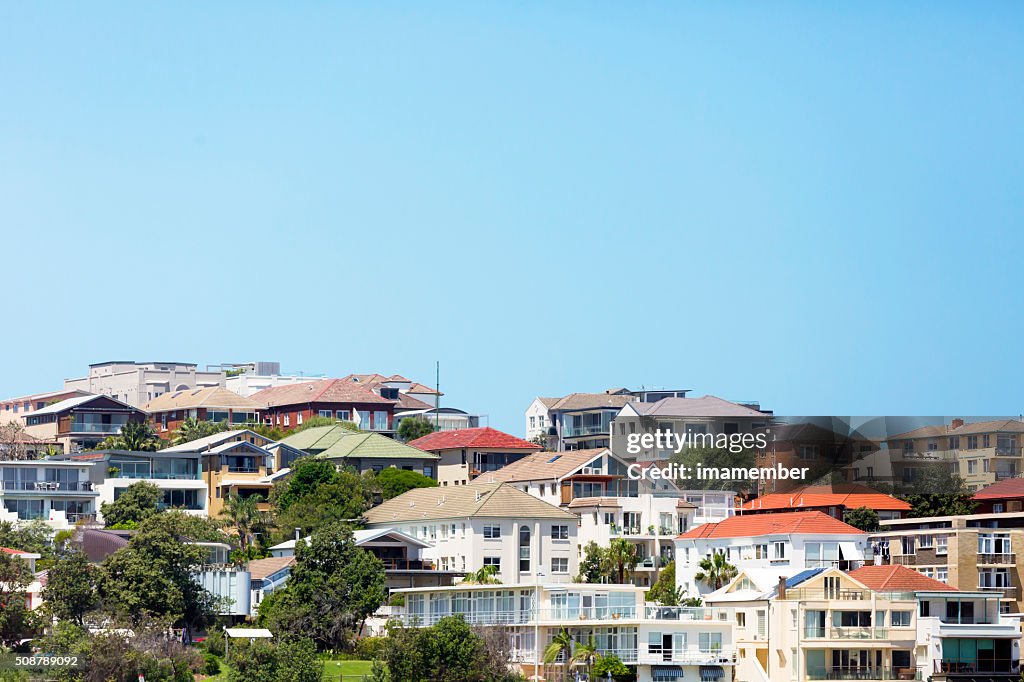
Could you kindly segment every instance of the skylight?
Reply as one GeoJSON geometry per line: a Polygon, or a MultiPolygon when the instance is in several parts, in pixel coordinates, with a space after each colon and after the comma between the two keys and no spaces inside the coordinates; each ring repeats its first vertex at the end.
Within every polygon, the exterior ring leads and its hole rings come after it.
{"type": "Polygon", "coordinates": [[[559,459],[562,456],[560,455],[555,455],[555,456],[548,460],[547,463],[552,463],[559,459]]]}

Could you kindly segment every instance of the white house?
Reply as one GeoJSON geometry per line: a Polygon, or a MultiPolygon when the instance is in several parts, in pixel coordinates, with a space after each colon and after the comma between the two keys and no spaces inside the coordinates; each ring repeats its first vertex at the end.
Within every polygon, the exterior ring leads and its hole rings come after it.
{"type": "Polygon", "coordinates": [[[601,655],[613,654],[636,670],[638,682],[731,679],[734,656],[733,628],[734,616],[731,609],[667,607],[644,604],[644,589],[631,585],[552,584],[538,581],[534,584],[500,585],[458,585],[446,588],[426,588],[397,590],[405,596],[405,606],[391,615],[411,627],[428,626],[447,616],[459,615],[474,626],[502,628],[507,639],[512,664],[526,677],[557,682],[573,681],[579,667],[562,654],[552,663],[544,663],[544,651],[564,626],[576,642],[593,641],[601,655]]]}
{"type": "Polygon", "coordinates": [[[516,488],[500,483],[476,483],[465,486],[413,489],[365,512],[367,529],[394,529],[430,545],[419,552],[423,560],[443,572],[471,572],[487,565],[497,566],[499,580],[507,584],[535,581],[542,574],[548,582],[569,582],[578,571],[578,519],[574,514],[542,501],[516,488]]]}
{"type": "Polygon", "coordinates": [[[0,520],[16,523],[33,520],[43,520],[56,530],[66,529],[80,522],[95,519],[98,493],[90,479],[91,462],[62,461],[46,459],[6,461],[0,463],[0,477],[2,481],[0,520]]]}
{"type": "Polygon", "coordinates": [[[844,570],[859,568],[871,554],[867,533],[818,511],[733,516],[718,523],[707,523],[691,529],[676,539],[676,585],[691,595],[705,595],[717,588],[697,579],[701,560],[713,554],[723,554],[728,563],[741,571],[751,569],[770,569],[774,571],[835,567],[844,570]]]}

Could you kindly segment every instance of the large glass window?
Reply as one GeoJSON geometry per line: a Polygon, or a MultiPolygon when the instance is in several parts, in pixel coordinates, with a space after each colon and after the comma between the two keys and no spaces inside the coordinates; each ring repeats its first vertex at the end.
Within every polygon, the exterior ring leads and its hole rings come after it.
{"type": "Polygon", "coordinates": [[[519,532],[519,572],[529,572],[531,564],[531,533],[529,528],[525,526],[521,526],[519,532]]]}

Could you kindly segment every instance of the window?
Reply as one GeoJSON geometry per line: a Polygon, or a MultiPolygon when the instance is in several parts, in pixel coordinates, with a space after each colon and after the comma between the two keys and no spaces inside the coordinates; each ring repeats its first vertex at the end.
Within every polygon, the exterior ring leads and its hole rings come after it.
{"type": "Polygon", "coordinates": [[[819,453],[819,448],[815,445],[801,445],[799,449],[799,458],[803,460],[814,460],[818,459],[819,453]]]}
{"type": "Polygon", "coordinates": [[[290,426],[290,414],[285,414],[284,417],[284,426],[290,426]]]}
{"type": "Polygon", "coordinates": [[[978,460],[968,460],[967,465],[968,474],[976,474],[978,470],[978,460]]]}
{"type": "Polygon", "coordinates": [[[497,525],[485,525],[483,529],[483,533],[484,539],[501,539],[501,527],[497,525]]]}
{"type": "Polygon", "coordinates": [[[737,626],[742,628],[746,626],[745,618],[746,614],[741,611],[736,613],[737,626]]]}
{"type": "Polygon", "coordinates": [[[768,559],[768,544],[758,544],[754,546],[754,559],[768,559]]]}
{"type": "Polygon", "coordinates": [[[297,413],[297,416],[296,421],[297,425],[301,425],[303,422],[303,414],[301,411],[297,413]]]}
{"type": "Polygon", "coordinates": [[[991,447],[990,440],[990,434],[986,434],[982,436],[982,446],[983,448],[987,448],[991,447]]]}
{"type": "Polygon", "coordinates": [[[531,564],[531,533],[529,527],[521,526],[519,532],[519,539],[518,543],[519,549],[519,572],[529,572],[531,564]]]}
{"type": "Polygon", "coordinates": [[[954,450],[958,450],[960,447],[960,436],[949,436],[949,449],[954,450]]]}
{"type": "Polygon", "coordinates": [[[1004,504],[1002,503],[994,503],[993,506],[993,513],[1003,513],[1005,509],[1004,504]]]}
{"type": "Polygon", "coordinates": [[[973,435],[966,437],[967,445],[967,449],[972,450],[977,449],[978,445],[978,437],[973,435]]]}
{"type": "Polygon", "coordinates": [[[933,548],[933,536],[927,535],[923,535],[918,537],[918,547],[922,549],[929,549],[933,548]]]}
{"type": "Polygon", "coordinates": [[[935,579],[941,581],[939,582],[948,583],[948,567],[936,567],[935,579]]]}
{"type": "Polygon", "coordinates": [[[786,559],[786,542],[773,542],[773,559],[786,559]]]}
{"type": "Polygon", "coordinates": [[[483,566],[494,566],[496,570],[500,572],[501,564],[501,560],[499,556],[485,556],[483,559],[483,566]]]}
{"type": "Polygon", "coordinates": [[[529,421],[529,426],[532,430],[533,429],[535,428],[535,418],[534,416],[530,416],[529,421]]]}
{"type": "Polygon", "coordinates": [[[567,557],[553,557],[551,560],[551,570],[553,574],[566,574],[569,572],[568,563],[569,561],[567,557]]]}
{"type": "Polygon", "coordinates": [[[336,410],[335,415],[336,419],[346,421],[350,421],[351,419],[350,410],[336,410]]]}
{"type": "Polygon", "coordinates": [[[699,648],[701,652],[720,652],[722,647],[722,633],[715,633],[703,632],[699,634],[699,648]]]}
{"type": "Polygon", "coordinates": [[[554,525],[551,529],[551,536],[552,540],[569,540],[569,529],[568,525],[554,525]]]}
{"type": "Polygon", "coordinates": [[[433,465],[424,465],[423,470],[423,475],[433,479],[434,476],[434,469],[433,465]]]}
{"type": "Polygon", "coordinates": [[[912,536],[904,536],[901,540],[902,555],[912,555],[916,554],[916,549],[915,538],[912,536]]]}
{"type": "Polygon", "coordinates": [[[948,535],[936,535],[935,538],[935,551],[937,555],[947,555],[948,551],[948,535]]]}
{"type": "Polygon", "coordinates": [[[319,410],[318,413],[319,416],[325,418],[331,418],[332,416],[332,411],[330,410],[319,410]]]}

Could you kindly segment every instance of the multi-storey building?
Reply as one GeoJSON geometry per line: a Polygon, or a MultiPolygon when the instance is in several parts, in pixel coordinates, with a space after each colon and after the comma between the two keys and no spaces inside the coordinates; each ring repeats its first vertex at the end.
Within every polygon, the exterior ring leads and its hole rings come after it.
{"type": "Polygon", "coordinates": [[[368,510],[365,514],[367,529],[392,528],[430,544],[420,555],[445,571],[473,572],[485,566],[494,566],[502,583],[507,584],[534,581],[542,574],[551,582],[569,582],[578,572],[578,518],[569,512],[542,501],[514,487],[500,483],[476,483],[464,486],[424,488],[411,490],[368,510]]]}
{"type": "Polygon", "coordinates": [[[15,422],[23,423],[23,417],[33,412],[44,408],[54,403],[73,398],[89,395],[87,391],[75,390],[61,390],[0,400],[0,423],[15,422]]]}
{"type": "MultiPolygon", "coordinates": [[[[808,467],[810,474],[807,480],[815,480],[837,471],[846,471],[849,480],[891,480],[891,469],[888,465],[887,457],[873,458],[874,454],[879,452],[881,443],[868,438],[851,428],[843,428],[826,420],[825,425],[802,420],[792,423],[774,423],[766,430],[767,446],[756,453],[756,462],[758,467],[808,467]]],[[[782,492],[792,486],[775,478],[759,481],[759,493],[763,495],[777,491],[782,492]]]]}
{"type": "Polygon", "coordinates": [[[317,416],[352,422],[358,425],[361,430],[388,433],[393,433],[393,417],[398,398],[386,398],[353,382],[342,379],[326,379],[267,388],[251,395],[251,399],[258,404],[265,424],[279,427],[288,430],[302,425],[304,421],[317,416]]]}
{"type": "Polygon", "coordinates": [[[225,375],[223,371],[200,371],[195,363],[162,362],[109,361],[89,365],[88,376],[64,380],[65,390],[78,390],[93,394],[107,395],[135,407],[139,407],[151,400],[169,392],[224,385],[225,375]]]}
{"type": "Polygon", "coordinates": [[[54,460],[41,460],[0,461],[0,477],[2,481],[0,520],[15,523],[36,520],[43,520],[56,530],[65,529],[80,522],[95,520],[98,494],[89,478],[92,463],[54,460]]]}
{"type": "Polygon", "coordinates": [[[1000,480],[1015,478],[1024,474],[1024,421],[1008,419],[968,423],[961,419],[953,419],[950,424],[926,426],[891,437],[887,442],[895,478],[906,484],[912,484],[920,475],[921,468],[938,464],[961,476],[970,488],[977,490],[1000,480]]]}
{"type": "Polygon", "coordinates": [[[676,586],[693,596],[710,593],[718,587],[696,578],[701,571],[701,560],[714,554],[723,554],[729,564],[740,570],[763,569],[778,571],[836,567],[844,571],[860,567],[871,554],[866,533],[819,511],[804,511],[774,514],[734,516],[717,523],[700,524],[676,538],[676,586]]]}
{"type": "Polygon", "coordinates": [[[497,481],[512,485],[539,499],[572,512],[580,518],[579,543],[584,546],[592,541],[606,547],[612,539],[623,538],[637,546],[638,559],[633,578],[638,585],[650,585],[656,577],[660,566],[672,558],[674,537],[707,520],[721,521],[732,514],[732,493],[725,491],[681,491],[671,480],[628,477],[628,464],[605,448],[561,452],[537,452],[477,480],[483,482],[497,481]]]}
{"type": "Polygon", "coordinates": [[[235,494],[243,498],[259,494],[264,500],[257,505],[264,510],[269,510],[269,494],[274,482],[272,477],[275,472],[276,456],[267,448],[273,442],[250,430],[237,430],[223,432],[164,449],[160,454],[172,457],[197,456],[201,464],[200,473],[208,492],[206,507],[209,516],[219,515],[229,495],[235,494]]]}
{"type": "Polygon", "coordinates": [[[103,450],[87,453],[65,456],[66,461],[92,463],[88,471],[92,489],[98,493],[97,504],[99,510],[104,503],[112,503],[132,484],[142,481],[155,485],[162,490],[162,498],[157,504],[162,508],[175,508],[184,510],[188,513],[203,516],[207,515],[208,489],[202,474],[202,455],[197,452],[170,452],[166,451],[146,452],[115,450],[103,450]]]}
{"type": "Polygon", "coordinates": [[[166,438],[187,419],[227,424],[237,427],[260,422],[259,404],[249,398],[244,397],[220,386],[169,392],[147,402],[143,407],[156,431],[161,437],[166,438]]]}
{"type": "MultiPolygon", "coordinates": [[[[627,439],[635,434],[670,432],[681,436],[685,434],[722,434],[730,436],[737,434],[753,434],[765,428],[772,414],[746,404],[735,403],[712,396],[705,396],[700,398],[671,397],[652,402],[630,401],[623,406],[614,417],[612,426],[616,439],[627,439]]],[[[639,453],[619,452],[614,454],[627,459],[645,461],[667,461],[675,452],[671,449],[640,448],[639,453]]]]}
{"type": "Polygon", "coordinates": [[[409,445],[439,456],[437,478],[440,486],[465,485],[479,476],[494,472],[541,449],[538,445],[489,427],[435,432],[410,442],[409,445]]]}
{"type": "Polygon", "coordinates": [[[130,422],[143,422],[146,418],[145,412],[122,401],[103,395],[87,395],[56,402],[22,417],[27,435],[46,441],[58,443],[67,453],[96,448],[106,438],[119,434],[123,426],[130,422]]]}
{"type": "Polygon", "coordinates": [[[355,432],[343,425],[306,428],[281,440],[278,445],[287,446],[318,458],[329,460],[338,467],[351,468],[361,473],[370,472],[378,473],[390,467],[417,472],[436,480],[438,455],[392,439],[377,433],[355,432]]]}
{"type": "Polygon", "coordinates": [[[644,589],[631,585],[551,584],[538,577],[534,582],[511,585],[459,585],[443,588],[418,588],[397,590],[405,596],[405,606],[392,616],[410,627],[430,626],[445,617],[457,615],[476,627],[499,628],[507,639],[513,665],[527,678],[561,682],[577,680],[576,669],[563,653],[552,663],[544,663],[544,652],[564,627],[577,643],[593,640],[600,655],[614,655],[635,669],[637,682],[692,680],[709,681],[731,679],[735,652],[733,638],[734,610],[727,608],[699,608],[667,607],[644,604],[644,589]]]}
{"type": "Polygon", "coordinates": [[[877,563],[883,565],[903,565],[963,591],[984,591],[997,600],[1002,613],[1019,613],[1022,609],[1022,565],[1024,557],[1020,552],[1024,545],[1024,512],[902,519],[883,521],[881,530],[870,536],[877,563]]]}
{"type": "Polygon", "coordinates": [[[972,499],[976,506],[973,511],[978,514],[993,513],[1016,512],[1024,511],[1024,478],[1011,478],[1002,480],[990,486],[983,488],[973,495],[972,499]]]}
{"type": "Polygon", "coordinates": [[[858,484],[837,484],[817,486],[802,486],[783,493],[772,493],[758,497],[743,504],[742,514],[775,513],[782,511],[820,511],[840,520],[844,520],[846,512],[865,507],[875,510],[882,520],[902,518],[911,508],[909,503],[858,484]]]}

